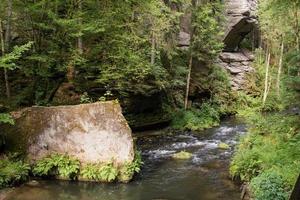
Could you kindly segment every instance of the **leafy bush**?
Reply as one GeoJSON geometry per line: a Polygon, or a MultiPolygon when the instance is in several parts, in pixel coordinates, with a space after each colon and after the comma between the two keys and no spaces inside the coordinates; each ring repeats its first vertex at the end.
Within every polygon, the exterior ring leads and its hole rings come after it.
{"type": "Polygon", "coordinates": [[[92,103],[92,100],[87,93],[88,92],[84,92],[83,95],[80,96],[80,103],[84,104],[85,103],[92,103]]]}
{"type": "Polygon", "coordinates": [[[78,160],[70,158],[69,156],[65,155],[55,154],[53,154],[49,156],[42,159],[37,162],[33,168],[33,174],[37,176],[58,176],[62,178],[67,178],[74,179],[77,175],[79,171],[80,166],[80,162],[78,160]]]}
{"type": "Polygon", "coordinates": [[[177,113],[173,119],[172,123],[172,127],[176,129],[184,129],[196,131],[205,129],[206,128],[210,128],[210,127],[218,125],[220,121],[220,115],[219,110],[215,108],[215,106],[209,103],[203,103],[200,109],[194,109],[188,110],[186,111],[182,110],[177,113]]]}
{"type": "Polygon", "coordinates": [[[92,180],[98,180],[100,179],[99,174],[99,167],[100,169],[99,165],[95,164],[89,164],[85,165],[80,171],[80,175],[85,179],[92,180]]]}
{"type": "Polygon", "coordinates": [[[141,167],[143,164],[141,154],[141,152],[137,151],[135,151],[135,157],[133,162],[131,163],[127,163],[125,166],[125,174],[131,174],[129,175],[136,173],[134,172],[139,173],[141,169],[141,167]]]}
{"type": "Polygon", "coordinates": [[[0,160],[0,188],[11,186],[25,181],[28,179],[28,175],[30,170],[30,166],[27,164],[21,161],[10,160],[9,158],[4,158],[0,160]]]}
{"type": "Polygon", "coordinates": [[[274,113],[270,114],[253,113],[247,116],[247,121],[249,133],[241,139],[231,163],[230,170],[232,177],[238,177],[244,181],[249,181],[254,184],[255,198],[263,200],[264,199],[284,199],[285,197],[285,191],[291,191],[295,183],[299,173],[300,159],[300,131],[299,116],[283,114],[284,113],[278,114],[274,113]],[[271,196],[268,198],[268,194],[273,190],[275,197],[271,196]],[[269,183],[267,177],[270,177],[269,183]],[[284,186],[284,193],[282,190],[284,186]]]}
{"type": "Polygon", "coordinates": [[[252,191],[254,195],[256,200],[268,200],[272,199],[281,200],[287,200],[289,195],[284,186],[285,184],[281,176],[275,172],[273,171],[267,171],[252,179],[251,182],[251,191],[252,191]]]}
{"type": "Polygon", "coordinates": [[[13,125],[14,123],[14,121],[12,117],[10,117],[12,116],[6,113],[0,113],[0,123],[7,123],[13,125]]]}
{"type": "Polygon", "coordinates": [[[80,173],[82,177],[89,180],[102,181],[112,182],[113,181],[117,178],[119,172],[118,172],[117,168],[114,167],[112,163],[109,163],[104,165],[98,164],[89,164],[83,167],[83,168],[80,173]]]}
{"type": "Polygon", "coordinates": [[[100,180],[105,181],[111,182],[115,180],[117,178],[118,174],[118,172],[117,168],[114,167],[112,163],[108,163],[110,164],[107,164],[101,167],[99,171],[100,176],[100,180]]]}
{"type": "Polygon", "coordinates": [[[255,152],[253,152],[249,150],[245,150],[241,151],[241,149],[238,154],[236,154],[231,164],[230,168],[230,172],[233,177],[238,177],[243,181],[248,181],[252,179],[254,177],[258,175],[261,170],[261,166],[262,162],[263,161],[259,160],[259,155],[255,152]]]}
{"type": "Polygon", "coordinates": [[[124,165],[120,170],[119,177],[118,177],[120,181],[125,182],[127,182],[133,178],[134,173],[139,173],[143,164],[141,154],[141,152],[136,150],[135,153],[135,157],[133,161],[134,162],[129,163],[129,162],[124,165]]]}

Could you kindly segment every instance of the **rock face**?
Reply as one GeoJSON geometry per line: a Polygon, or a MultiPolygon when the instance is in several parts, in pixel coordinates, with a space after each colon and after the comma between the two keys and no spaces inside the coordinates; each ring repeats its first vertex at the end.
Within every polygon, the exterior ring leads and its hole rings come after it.
{"type": "MultiPolygon", "coordinates": [[[[225,51],[236,51],[239,45],[246,35],[250,33],[258,23],[256,11],[258,3],[258,0],[225,0],[225,6],[226,22],[226,27],[223,41],[225,45],[225,51]]],[[[190,44],[191,20],[191,13],[187,12],[181,17],[180,24],[180,32],[178,38],[178,47],[183,48],[188,48],[190,44]]]]}
{"type": "Polygon", "coordinates": [[[258,4],[257,0],[225,0],[226,15],[227,23],[226,29],[224,37],[224,52],[221,53],[217,62],[220,66],[226,69],[230,74],[231,81],[231,85],[233,90],[241,90],[244,88],[245,80],[246,75],[254,71],[251,65],[254,59],[254,55],[248,50],[239,49],[239,45],[245,37],[248,34],[255,28],[258,22],[257,17],[255,12],[258,4]]]}
{"type": "Polygon", "coordinates": [[[225,50],[226,51],[233,51],[237,50],[238,46],[245,36],[252,31],[257,24],[258,23],[256,13],[255,13],[257,6],[257,0],[225,0],[226,14],[227,22],[225,34],[224,38],[225,50]]]}
{"type": "Polygon", "coordinates": [[[242,90],[244,86],[245,80],[245,76],[249,73],[254,72],[254,69],[251,67],[254,57],[250,52],[246,51],[242,52],[225,52],[221,53],[219,58],[217,62],[220,66],[224,68],[229,72],[231,80],[231,86],[233,90],[242,90]]]}
{"type": "Polygon", "coordinates": [[[131,130],[122,114],[121,108],[118,102],[113,101],[101,102],[71,106],[43,107],[32,107],[13,114],[16,119],[16,125],[7,129],[6,130],[9,146],[13,146],[19,150],[23,150],[27,153],[29,160],[33,161],[41,158],[49,154],[54,153],[67,154],[78,159],[83,163],[102,163],[113,162],[117,165],[122,165],[126,162],[131,162],[134,158],[134,150],[133,139],[131,134],[131,130]]]}
{"type": "MultiPolygon", "coordinates": [[[[240,44],[247,34],[248,34],[257,26],[258,22],[256,12],[258,0],[224,0],[225,8],[226,27],[223,41],[225,46],[216,63],[225,68],[230,74],[232,90],[242,90],[244,86],[246,74],[255,71],[251,66],[255,56],[250,51],[238,49],[240,44]]],[[[177,46],[182,49],[188,49],[190,45],[191,36],[191,13],[185,12],[181,18],[180,25],[180,29],[177,46]]],[[[192,97],[199,93],[197,90],[199,83],[199,79],[205,75],[205,63],[200,63],[195,59],[193,59],[192,75],[190,91],[192,97]]]]}

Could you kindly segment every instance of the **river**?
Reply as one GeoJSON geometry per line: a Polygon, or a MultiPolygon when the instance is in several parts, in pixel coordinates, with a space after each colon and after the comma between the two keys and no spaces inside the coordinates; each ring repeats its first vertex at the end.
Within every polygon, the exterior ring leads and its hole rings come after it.
{"type": "Polygon", "coordinates": [[[234,147],[240,135],[244,134],[246,130],[244,125],[233,119],[226,119],[218,127],[195,133],[194,132],[172,131],[170,129],[154,130],[136,133],[134,134],[138,147],[142,152],[144,163],[141,173],[131,182],[127,184],[106,184],[79,182],[74,182],[49,180],[38,181],[38,185],[26,184],[13,190],[4,200],[150,200],[154,199],[165,200],[240,200],[240,194],[239,186],[234,184],[229,178],[228,169],[228,165],[233,152],[234,147]],[[192,153],[192,158],[185,160],[175,160],[171,157],[173,153],[185,150],[192,153]],[[221,143],[225,143],[229,145],[230,149],[220,149],[217,145],[221,143]]]}

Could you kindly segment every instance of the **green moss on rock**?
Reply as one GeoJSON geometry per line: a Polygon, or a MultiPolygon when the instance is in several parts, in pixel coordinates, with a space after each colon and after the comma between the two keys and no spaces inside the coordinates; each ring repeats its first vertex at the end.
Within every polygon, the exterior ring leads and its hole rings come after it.
{"type": "Polygon", "coordinates": [[[192,157],[192,153],[190,153],[185,151],[181,151],[172,155],[172,158],[180,160],[190,159],[192,157]]]}

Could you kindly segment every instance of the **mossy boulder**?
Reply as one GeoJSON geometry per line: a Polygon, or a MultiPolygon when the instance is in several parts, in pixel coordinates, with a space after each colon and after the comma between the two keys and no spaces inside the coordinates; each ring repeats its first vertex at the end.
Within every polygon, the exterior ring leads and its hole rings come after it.
{"type": "Polygon", "coordinates": [[[134,161],[134,146],[131,131],[122,113],[121,107],[117,101],[108,101],[106,102],[98,102],[94,103],[69,106],[43,107],[30,107],[17,112],[12,113],[15,119],[15,125],[11,126],[5,125],[2,130],[4,130],[7,141],[7,146],[10,150],[23,152],[32,164],[54,153],[66,155],[78,160],[81,164],[96,163],[110,163],[119,168],[134,161]]]}
{"type": "Polygon", "coordinates": [[[180,160],[190,159],[192,157],[192,153],[190,153],[185,151],[181,151],[172,155],[172,158],[180,160]]]}
{"type": "Polygon", "coordinates": [[[225,143],[219,143],[218,146],[219,149],[225,149],[223,150],[228,149],[231,147],[227,144],[225,143]]]}

